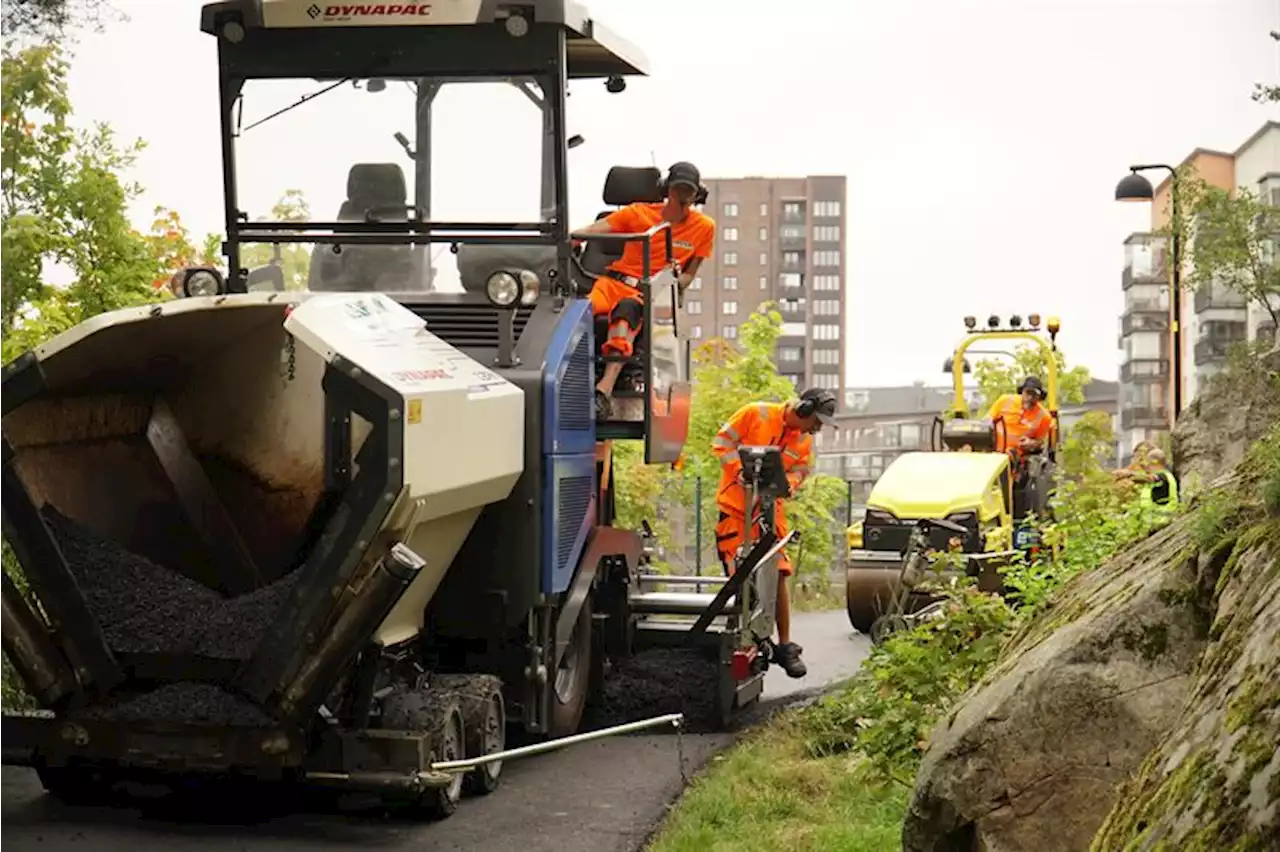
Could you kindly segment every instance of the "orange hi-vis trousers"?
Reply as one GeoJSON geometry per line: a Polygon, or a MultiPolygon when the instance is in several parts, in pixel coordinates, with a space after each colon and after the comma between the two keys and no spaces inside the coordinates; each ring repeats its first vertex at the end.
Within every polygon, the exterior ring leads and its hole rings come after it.
{"type": "Polygon", "coordinates": [[[608,317],[608,333],[601,345],[601,352],[607,356],[611,355],[622,359],[629,358],[633,354],[635,340],[644,317],[643,297],[639,289],[606,274],[596,278],[589,296],[594,317],[608,317]]]}
{"type": "MultiPolygon", "coordinates": [[[[743,545],[746,529],[744,514],[731,510],[726,512],[726,507],[721,506],[716,527],[716,541],[718,553],[727,573],[731,576],[734,572],[739,555],[738,550],[743,545]]],[[[775,502],[774,529],[779,538],[786,536],[789,531],[781,500],[775,502]]],[[[781,576],[788,577],[793,575],[794,569],[784,550],[778,557],[778,569],[781,576]]],[[[752,548],[758,541],[761,533],[758,514],[755,516],[752,532],[752,548]]]]}

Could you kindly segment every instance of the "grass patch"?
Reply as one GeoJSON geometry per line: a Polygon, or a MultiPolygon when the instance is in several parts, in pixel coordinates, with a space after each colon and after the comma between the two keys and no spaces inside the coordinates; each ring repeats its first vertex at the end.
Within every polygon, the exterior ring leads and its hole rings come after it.
{"type": "Polygon", "coordinates": [[[791,588],[792,598],[792,610],[796,612],[811,612],[843,609],[846,604],[843,586],[838,590],[832,585],[827,585],[823,587],[796,584],[791,588]]]}
{"type": "Polygon", "coordinates": [[[715,758],[707,773],[693,782],[650,847],[648,852],[772,852],[783,848],[791,852],[884,852],[901,848],[901,833],[909,792],[898,785],[879,783],[856,753],[829,757],[809,757],[797,718],[803,710],[783,714],[724,755],[715,758]]]}

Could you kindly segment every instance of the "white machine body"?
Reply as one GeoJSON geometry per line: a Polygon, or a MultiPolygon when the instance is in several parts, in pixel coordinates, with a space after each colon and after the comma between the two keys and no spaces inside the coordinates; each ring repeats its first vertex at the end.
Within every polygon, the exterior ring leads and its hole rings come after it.
{"type": "MultiPolygon", "coordinates": [[[[380,294],[313,294],[301,292],[239,294],[181,299],[105,313],[80,324],[36,348],[46,392],[5,416],[5,433],[15,452],[14,463],[38,505],[49,503],[65,515],[104,536],[128,542],[151,505],[176,500],[147,438],[161,408],[172,416],[260,566],[282,565],[322,494],[325,480],[325,364],[339,355],[394,391],[405,422],[404,447],[391,449],[403,466],[405,489],[414,514],[403,541],[428,563],[377,632],[376,640],[392,645],[420,632],[424,610],[483,507],[506,498],[523,471],[524,392],[433,335],[420,317],[380,294]]],[[[355,418],[351,440],[356,454],[370,425],[355,418]]]]}

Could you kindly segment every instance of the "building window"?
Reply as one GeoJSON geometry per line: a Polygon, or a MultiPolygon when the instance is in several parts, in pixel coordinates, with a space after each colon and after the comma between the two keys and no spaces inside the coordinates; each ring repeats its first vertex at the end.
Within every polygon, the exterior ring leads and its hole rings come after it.
{"type": "Polygon", "coordinates": [[[698,315],[702,313],[702,302],[698,300],[690,300],[686,304],[687,313],[691,315],[698,315]]]}
{"type": "Polygon", "coordinates": [[[731,266],[737,265],[738,261],[738,256],[736,252],[725,252],[723,256],[723,261],[724,265],[731,266]]]}
{"type": "Polygon", "coordinates": [[[814,340],[821,340],[826,341],[839,340],[839,324],[814,324],[813,329],[812,336],[814,340]]]}
{"type": "Polygon", "coordinates": [[[801,226],[793,225],[783,226],[780,231],[780,237],[785,240],[804,240],[804,230],[801,226]]]}
{"type": "Polygon", "coordinates": [[[726,217],[736,217],[738,214],[738,204],[734,202],[727,202],[722,205],[723,215],[726,217]]]}
{"type": "Polygon", "coordinates": [[[695,277],[687,289],[692,291],[696,291],[701,289],[702,283],[700,277],[695,277]]]}
{"type": "Polygon", "coordinates": [[[783,273],[779,275],[779,284],[784,289],[797,289],[802,288],[803,284],[802,274],[798,273],[783,273]]]}
{"type": "Polygon", "coordinates": [[[738,303],[735,301],[726,301],[722,303],[722,315],[736,315],[738,311],[738,303]]]}
{"type": "Polygon", "coordinates": [[[782,258],[782,262],[784,266],[800,266],[800,254],[797,252],[784,252],[782,258]]]}
{"type": "Polygon", "coordinates": [[[768,217],[769,211],[768,204],[762,202],[759,206],[759,215],[762,217],[768,217]]]}
{"type": "Polygon", "coordinates": [[[736,242],[739,237],[739,233],[737,227],[726,227],[723,232],[723,240],[731,242],[736,242]]]}
{"type": "Polygon", "coordinates": [[[783,206],[783,217],[789,219],[798,219],[802,217],[801,206],[798,202],[786,202],[783,206]]]}
{"type": "Polygon", "coordinates": [[[738,338],[738,329],[736,325],[727,325],[724,329],[723,337],[730,340],[738,338]]]}
{"type": "Polygon", "coordinates": [[[689,334],[691,338],[697,339],[702,337],[702,325],[692,325],[689,334]]]}
{"type": "Polygon", "coordinates": [[[815,349],[813,358],[815,365],[819,364],[824,365],[838,365],[840,356],[839,350],[833,349],[815,349]]]}
{"type": "Polygon", "coordinates": [[[722,288],[725,290],[738,290],[738,281],[736,276],[724,276],[722,279],[722,288]]]}
{"type": "Polygon", "coordinates": [[[768,276],[762,275],[759,278],[759,289],[764,290],[768,290],[768,276]]]}
{"type": "Polygon", "coordinates": [[[794,346],[782,346],[778,348],[778,357],[779,361],[788,362],[796,362],[802,360],[802,351],[800,347],[794,346]]]}
{"type": "Polygon", "coordinates": [[[815,315],[828,316],[838,316],[840,307],[839,300],[829,299],[819,299],[814,301],[813,306],[815,315]]]}
{"type": "Polygon", "coordinates": [[[769,255],[765,252],[761,252],[759,255],[759,265],[767,267],[769,264],[769,255]]]}
{"type": "Polygon", "coordinates": [[[813,289],[823,291],[840,291],[840,277],[836,275],[823,274],[813,276],[813,289]]]}
{"type": "Polygon", "coordinates": [[[761,242],[768,240],[768,228],[763,226],[759,228],[758,234],[758,238],[761,242]]]}
{"type": "Polygon", "coordinates": [[[818,201],[814,203],[814,217],[835,218],[840,216],[841,206],[841,202],[837,201],[818,201]]]}
{"type": "Polygon", "coordinates": [[[819,373],[814,376],[815,386],[834,390],[839,388],[839,379],[838,374],[832,373],[819,373]]]}
{"type": "Polygon", "coordinates": [[[813,240],[816,242],[839,242],[840,237],[839,232],[839,226],[829,225],[815,225],[813,228],[813,240]]]}
{"type": "Polygon", "coordinates": [[[813,261],[815,266],[822,267],[838,267],[840,264],[840,252],[837,250],[825,250],[814,252],[813,261]]]}

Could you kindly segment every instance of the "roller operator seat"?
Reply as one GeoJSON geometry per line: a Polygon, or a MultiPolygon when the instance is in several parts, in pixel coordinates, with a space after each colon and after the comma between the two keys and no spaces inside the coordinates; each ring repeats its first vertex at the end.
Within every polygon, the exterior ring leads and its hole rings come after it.
{"type": "MultiPolygon", "coordinates": [[[[308,289],[315,291],[355,291],[406,292],[424,290],[427,282],[414,280],[413,249],[411,245],[343,245],[340,253],[335,254],[332,245],[315,245],[308,277],[308,289]]],[[[357,163],[348,171],[347,196],[337,215],[338,222],[377,221],[402,222],[408,220],[409,211],[404,173],[397,163],[357,163]]]]}

